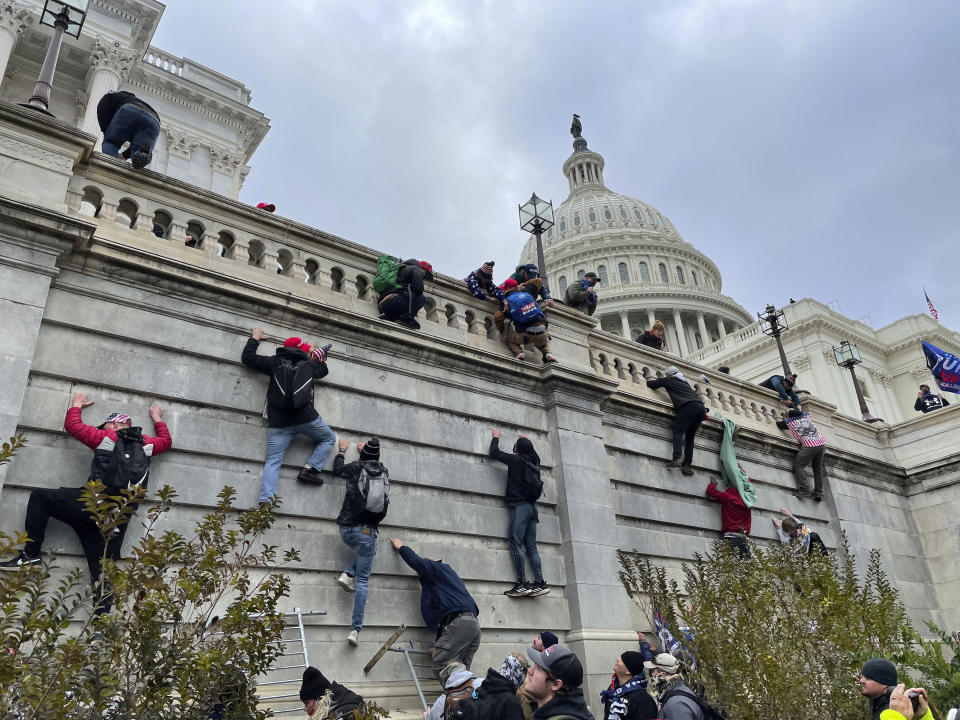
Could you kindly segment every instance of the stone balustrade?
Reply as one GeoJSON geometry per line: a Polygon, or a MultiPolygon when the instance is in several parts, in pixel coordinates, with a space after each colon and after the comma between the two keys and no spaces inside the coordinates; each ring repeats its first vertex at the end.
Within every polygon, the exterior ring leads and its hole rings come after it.
{"type": "Polygon", "coordinates": [[[180,77],[183,73],[184,61],[182,58],[177,58],[168,53],[151,46],[147,51],[143,59],[146,64],[151,65],[164,70],[180,77]]]}

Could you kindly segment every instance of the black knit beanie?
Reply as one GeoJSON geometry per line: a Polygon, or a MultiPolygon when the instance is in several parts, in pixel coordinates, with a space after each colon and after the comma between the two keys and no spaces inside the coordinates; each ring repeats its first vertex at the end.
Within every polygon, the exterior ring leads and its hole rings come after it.
{"type": "Polygon", "coordinates": [[[360,454],[360,459],[363,461],[374,461],[379,460],[380,454],[380,441],[376,436],[366,442],[360,454]]]}
{"type": "Polygon", "coordinates": [[[302,702],[319,699],[331,688],[331,684],[317,668],[310,666],[303,672],[303,679],[299,695],[302,702]]]}
{"type": "Polygon", "coordinates": [[[629,651],[621,654],[620,658],[629,673],[633,676],[643,675],[644,669],[644,662],[643,657],[640,652],[634,651],[629,651]]]}
{"type": "Polygon", "coordinates": [[[874,658],[867,661],[864,665],[862,671],[862,675],[869,680],[888,686],[896,686],[898,683],[898,674],[896,668],[893,663],[883,658],[874,658]]]}

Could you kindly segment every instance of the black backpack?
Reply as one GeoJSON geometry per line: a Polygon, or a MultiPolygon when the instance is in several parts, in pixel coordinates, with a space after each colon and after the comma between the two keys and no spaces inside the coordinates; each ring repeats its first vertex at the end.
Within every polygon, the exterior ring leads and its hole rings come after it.
{"type": "Polygon", "coordinates": [[[702,711],[704,720],[729,720],[725,713],[709,704],[701,697],[693,692],[678,688],[669,694],[669,696],[678,695],[694,700],[702,711]]]}
{"type": "Polygon", "coordinates": [[[543,482],[540,475],[540,469],[539,465],[522,458],[524,465],[523,471],[522,492],[525,499],[529,502],[534,502],[540,498],[543,492],[543,482]]]}
{"type": "Polygon", "coordinates": [[[102,481],[108,492],[115,494],[126,488],[132,488],[141,484],[147,480],[150,461],[143,448],[144,443],[141,428],[137,427],[121,428],[116,431],[117,437],[113,450],[109,458],[103,465],[103,476],[102,481]]]}
{"type": "Polygon", "coordinates": [[[295,362],[287,358],[278,358],[272,374],[268,391],[268,404],[288,410],[296,410],[313,405],[313,368],[311,362],[305,359],[295,362]]]}

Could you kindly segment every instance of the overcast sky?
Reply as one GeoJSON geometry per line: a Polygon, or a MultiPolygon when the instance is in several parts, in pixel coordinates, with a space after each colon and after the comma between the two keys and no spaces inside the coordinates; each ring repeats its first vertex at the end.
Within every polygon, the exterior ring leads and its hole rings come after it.
{"type": "Polygon", "coordinates": [[[411,0],[372,2],[170,0],[153,44],[238,79],[253,91],[253,106],[269,117],[273,127],[255,155],[241,200],[276,202],[280,214],[386,252],[428,259],[442,272],[461,277],[491,257],[502,271],[515,264],[526,237],[518,228],[517,207],[533,191],[559,205],[568,192],[560,167],[571,151],[570,116],[579,112],[590,148],[605,155],[607,187],[648,202],[670,218],[685,238],[720,266],[726,292],[751,312],[801,296],[837,303],[844,314],[879,327],[907,314],[927,312],[921,287],[925,286],[945,325],[960,329],[958,160],[960,42],[960,3],[955,0],[771,0],[477,1],[411,0]]]}

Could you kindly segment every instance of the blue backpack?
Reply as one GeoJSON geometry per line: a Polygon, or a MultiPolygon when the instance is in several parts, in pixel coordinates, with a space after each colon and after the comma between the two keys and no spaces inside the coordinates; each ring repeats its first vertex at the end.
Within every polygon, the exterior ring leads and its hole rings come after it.
{"type": "Polygon", "coordinates": [[[545,321],[545,317],[539,307],[533,296],[526,292],[522,291],[517,291],[506,296],[511,317],[514,322],[519,325],[527,325],[534,321],[545,321]]]}

